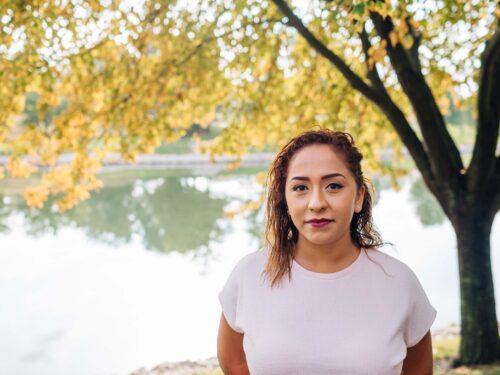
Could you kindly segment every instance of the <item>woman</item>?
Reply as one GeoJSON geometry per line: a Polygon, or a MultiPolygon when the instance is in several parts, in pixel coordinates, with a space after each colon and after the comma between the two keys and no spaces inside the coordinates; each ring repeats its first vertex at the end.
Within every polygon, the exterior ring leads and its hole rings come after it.
{"type": "Polygon", "coordinates": [[[315,374],[421,375],[432,374],[432,349],[430,329],[436,314],[414,273],[403,263],[377,249],[384,244],[372,225],[372,199],[360,165],[362,157],[349,134],[327,130],[314,130],[299,135],[284,146],[274,161],[268,177],[266,249],[245,256],[235,267],[219,296],[222,308],[218,339],[218,358],[224,373],[230,375],[315,374]]]}

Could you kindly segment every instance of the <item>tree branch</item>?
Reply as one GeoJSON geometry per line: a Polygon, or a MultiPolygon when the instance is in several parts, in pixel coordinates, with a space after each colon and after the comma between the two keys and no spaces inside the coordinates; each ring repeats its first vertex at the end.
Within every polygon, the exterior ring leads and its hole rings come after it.
{"type": "Polygon", "coordinates": [[[376,63],[375,61],[371,67],[369,61],[370,56],[369,55],[369,50],[372,46],[367,33],[364,24],[363,29],[359,34],[362,44],[362,48],[365,56],[365,60],[367,71],[367,76],[370,80],[374,89],[376,89],[380,93],[387,93],[384,85],[380,78],[377,67],[376,63]]]}
{"type": "Polygon", "coordinates": [[[436,193],[437,190],[434,184],[434,177],[431,170],[431,165],[425,150],[422,144],[408,122],[404,114],[396,104],[390,99],[389,95],[380,93],[372,87],[368,85],[355,73],[347,66],[343,60],[329,49],[310,32],[302,22],[294,13],[284,0],[272,0],[288,19],[288,25],[293,27],[305,38],[309,45],[322,55],[334,65],[348,81],[354,89],[358,91],[378,106],[389,120],[407,148],[431,190],[436,193]]]}
{"type": "Polygon", "coordinates": [[[294,13],[292,10],[284,0],[272,0],[289,20],[287,24],[295,28],[300,35],[320,54],[332,63],[341,73],[347,80],[353,88],[359,91],[369,99],[375,102],[380,99],[378,93],[373,88],[368,85],[354,72],[350,68],[341,58],[334,53],[318,39],[310,31],[294,13]]]}
{"type": "Polygon", "coordinates": [[[496,158],[497,169],[495,172],[495,155],[499,133],[500,111],[500,27],[497,30],[487,43],[481,59],[482,63],[479,78],[478,109],[478,125],[473,154],[469,168],[470,180],[470,187],[476,190],[477,194],[481,194],[482,188],[490,181],[492,174],[499,173],[498,166],[500,163],[498,158],[496,158]]]}
{"type": "Polygon", "coordinates": [[[419,31],[415,30],[412,24],[409,16],[405,17],[405,22],[407,26],[411,36],[413,37],[414,42],[411,48],[410,49],[410,54],[417,70],[420,71],[422,70],[419,56],[418,52],[418,48],[419,48],[422,35],[419,31]]]}
{"type": "Polygon", "coordinates": [[[397,105],[393,102],[391,98],[387,95],[382,103],[376,103],[389,120],[403,143],[405,145],[429,188],[436,196],[439,200],[441,194],[435,183],[435,177],[433,174],[428,156],[420,140],[411,127],[404,114],[397,105]]]}
{"type": "Polygon", "coordinates": [[[376,13],[371,13],[371,18],[380,37],[387,41],[386,47],[388,55],[399,81],[415,112],[429,154],[434,175],[439,176],[440,180],[455,190],[460,189],[460,172],[463,166],[459,151],[446,128],[443,117],[439,110],[434,97],[420,70],[416,70],[416,66],[412,62],[407,52],[399,42],[393,47],[389,36],[394,27],[392,21],[389,17],[385,18],[376,13]]]}
{"type": "Polygon", "coordinates": [[[495,204],[494,202],[496,208],[495,212],[498,212],[500,209],[500,156],[496,157],[495,165],[495,169],[493,181],[493,185],[496,187],[495,202],[495,204]]]}

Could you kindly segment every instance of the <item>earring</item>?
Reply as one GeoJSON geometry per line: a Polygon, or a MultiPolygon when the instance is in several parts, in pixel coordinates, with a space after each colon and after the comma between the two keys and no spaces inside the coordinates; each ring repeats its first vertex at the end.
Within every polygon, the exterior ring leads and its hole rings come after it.
{"type": "Polygon", "coordinates": [[[291,227],[288,231],[287,235],[287,239],[290,240],[293,238],[293,233],[291,227]]]}

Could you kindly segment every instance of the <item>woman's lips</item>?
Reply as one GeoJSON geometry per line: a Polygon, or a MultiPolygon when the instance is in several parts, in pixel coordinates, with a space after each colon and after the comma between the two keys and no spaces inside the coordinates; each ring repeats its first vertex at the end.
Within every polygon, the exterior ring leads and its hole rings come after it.
{"type": "Polygon", "coordinates": [[[331,220],[314,220],[306,222],[309,224],[314,228],[320,228],[325,226],[331,223],[333,221],[331,220]]]}

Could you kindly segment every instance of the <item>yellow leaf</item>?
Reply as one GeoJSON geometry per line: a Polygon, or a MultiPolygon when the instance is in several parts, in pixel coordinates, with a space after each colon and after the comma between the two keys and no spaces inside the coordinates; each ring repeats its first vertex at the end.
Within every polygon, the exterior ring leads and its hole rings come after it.
{"type": "Polygon", "coordinates": [[[198,122],[199,124],[202,128],[206,128],[214,121],[215,117],[215,113],[213,112],[208,112],[207,114],[200,119],[199,120],[198,122]]]}
{"type": "Polygon", "coordinates": [[[258,172],[256,175],[256,179],[259,184],[264,184],[267,178],[267,172],[258,172]]]}
{"type": "Polygon", "coordinates": [[[31,164],[24,160],[17,158],[12,158],[12,157],[7,160],[6,166],[8,171],[11,176],[16,177],[28,177],[39,169],[35,165],[31,164]]]}
{"type": "Polygon", "coordinates": [[[408,31],[408,26],[404,19],[401,19],[399,23],[399,26],[401,30],[405,33],[409,32],[408,31]]]}
{"type": "Polygon", "coordinates": [[[410,49],[413,45],[414,41],[411,35],[410,34],[406,34],[402,39],[402,43],[403,45],[406,49],[410,49]]]}
{"type": "Polygon", "coordinates": [[[398,37],[397,33],[393,30],[389,33],[389,37],[391,44],[392,47],[396,46],[396,45],[398,42],[398,37]]]}
{"type": "Polygon", "coordinates": [[[24,197],[27,203],[30,207],[42,208],[49,195],[49,189],[44,185],[39,186],[26,188],[24,193],[24,197]]]}
{"type": "Polygon", "coordinates": [[[15,112],[20,113],[24,110],[25,102],[25,96],[23,95],[18,95],[13,97],[13,109],[15,112]]]}
{"type": "Polygon", "coordinates": [[[225,166],[225,170],[229,170],[228,171],[236,169],[241,166],[241,159],[237,159],[229,163],[225,166]]]}
{"type": "Polygon", "coordinates": [[[372,70],[375,63],[375,61],[373,57],[369,57],[367,62],[370,70],[372,70]]]}

